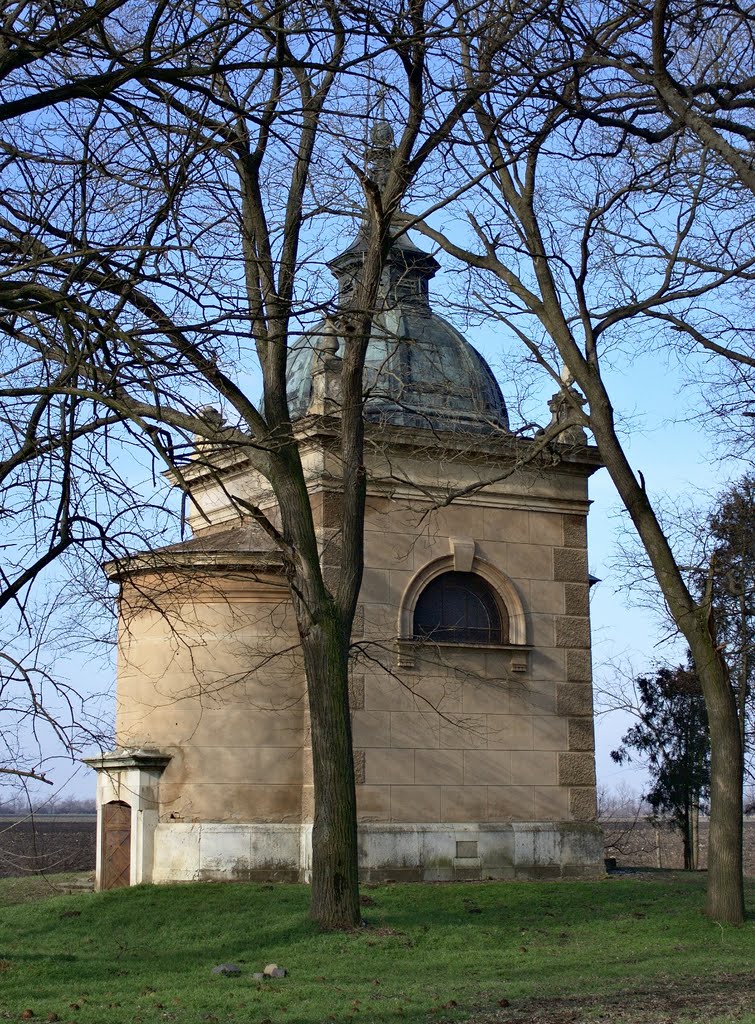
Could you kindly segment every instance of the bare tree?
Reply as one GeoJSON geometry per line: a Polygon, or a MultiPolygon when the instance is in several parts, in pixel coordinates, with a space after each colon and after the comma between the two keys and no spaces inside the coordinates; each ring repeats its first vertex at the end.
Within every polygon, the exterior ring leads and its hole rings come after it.
{"type": "Polygon", "coordinates": [[[103,559],[122,556],[130,548],[152,544],[171,526],[173,515],[145,493],[140,494],[134,478],[140,464],[133,451],[151,460],[138,436],[123,430],[120,416],[98,415],[74,397],[55,394],[55,381],[60,379],[61,367],[22,355],[7,337],[1,354],[4,386],[0,388],[0,517],[4,538],[0,550],[0,621],[4,638],[0,658],[0,701],[2,708],[0,775],[49,782],[48,768],[58,757],[80,755],[84,746],[103,741],[107,730],[101,720],[97,697],[67,679],[63,664],[70,655],[82,657],[94,636],[109,637],[112,631],[106,619],[97,619],[92,582],[101,576],[100,564],[103,559]],[[123,445],[132,450],[122,476],[109,462],[109,447],[123,445]],[[87,625],[87,635],[76,623],[87,625]]]}
{"type": "MultiPolygon", "coordinates": [[[[728,180],[733,190],[755,194],[755,170],[751,153],[755,135],[755,84],[750,61],[755,23],[751,9],[715,0],[703,4],[684,0],[655,0],[623,4],[616,8],[573,11],[558,4],[549,5],[540,22],[539,46],[531,47],[524,59],[532,81],[531,92],[557,105],[578,122],[608,130],[618,150],[634,146],[669,147],[669,143],[705,176],[728,180]]],[[[714,412],[738,419],[737,444],[749,449],[741,427],[741,414],[751,415],[753,355],[749,315],[727,321],[726,316],[688,316],[673,308],[656,308],[652,314],[713,356],[708,370],[706,402],[714,412]]],[[[739,302],[743,307],[747,298],[740,293],[739,302]]]]}
{"type": "Polygon", "coordinates": [[[584,10],[555,2],[541,7],[525,48],[519,54],[528,68],[531,94],[559,103],[576,120],[616,130],[625,139],[660,145],[675,137],[693,138],[727,167],[749,191],[755,191],[755,180],[750,147],[755,138],[755,86],[750,59],[755,25],[751,8],[716,0],[640,0],[584,10]],[[546,52],[547,61],[538,60],[546,52]]]}
{"type": "Polygon", "coordinates": [[[214,32],[191,2],[175,5],[163,0],[151,0],[147,5],[135,5],[129,0],[97,0],[89,5],[58,5],[48,0],[23,0],[4,9],[2,40],[0,44],[0,78],[4,91],[0,109],[0,123],[79,100],[105,99],[122,86],[135,82],[159,81],[167,85],[203,76],[210,81],[214,68],[199,56],[202,40],[214,32]],[[191,54],[194,60],[184,60],[181,56],[191,54]]]}
{"type": "MultiPolygon", "coordinates": [[[[433,155],[490,81],[486,69],[460,88],[453,79],[459,58],[454,7],[412,0],[363,8],[348,3],[259,5],[253,11],[218,3],[214,16],[181,8],[185,35],[195,42],[184,49],[175,67],[166,56],[159,73],[132,75],[110,95],[44,112],[49,134],[18,138],[7,159],[4,209],[6,288],[2,328],[36,359],[75,369],[53,391],[88,409],[89,417],[129,421],[183,480],[181,466],[193,453],[196,434],[207,464],[235,447],[267,481],[275,500],[265,507],[244,501],[243,509],[280,553],[296,616],[308,684],[316,805],[313,838],[312,915],[325,927],[353,926],[358,920],[355,799],[348,697],[348,658],[353,619],[361,582],[365,487],[362,371],[385,260],[395,235],[394,218],[414,181],[420,198],[433,155]],[[333,443],[338,465],[342,523],[338,564],[325,573],[301,450],[307,438],[292,421],[285,387],[289,347],[324,311],[338,317],[332,329],[340,340],[340,416],[333,443]],[[347,303],[335,310],[316,279],[334,212],[361,209],[362,260],[347,303]],[[254,401],[245,373],[256,362],[261,370],[263,402],[254,401]],[[368,164],[364,164],[365,119],[376,122],[368,164]],[[385,118],[392,114],[400,128],[395,142],[385,118]],[[223,418],[205,410],[208,400],[222,405],[223,418]],[[378,101],[377,79],[389,82],[378,101]]],[[[130,38],[149,36],[152,27],[137,18],[130,38]]]]}
{"type": "MultiPolygon", "coordinates": [[[[553,379],[565,378],[564,395],[593,434],[602,458],[646,550],[670,613],[689,644],[705,695],[713,747],[708,912],[718,920],[739,923],[743,918],[742,862],[741,747],[734,694],[711,624],[709,590],[700,599],[689,587],[661,524],[643,474],[632,469],[617,431],[607,369],[618,360],[630,360],[633,348],[658,344],[658,324],[668,324],[693,338],[700,324],[716,322],[731,330],[741,287],[751,279],[755,256],[751,244],[752,203],[714,151],[686,144],[683,136],[630,140],[622,127],[582,121],[573,114],[577,87],[570,69],[589,66],[593,42],[574,37],[565,42],[546,14],[507,50],[504,80],[479,100],[468,123],[468,145],[458,179],[471,189],[467,207],[472,239],[468,245],[424,222],[422,232],[479,274],[477,298],[524,343],[529,354],[553,379]],[[479,170],[469,170],[471,150],[477,153],[479,170]],[[474,186],[480,172],[489,172],[483,184],[474,186]],[[587,401],[582,414],[577,388],[587,401]]],[[[467,47],[468,75],[479,73],[479,50],[475,34],[483,11],[476,9],[467,47]]],[[[489,7],[488,17],[498,22],[501,11],[489,7]]]]}
{"type": "MultiPolygon", "coordinates": [[[[627,86],[648,90],[647,112],[655,109],[665,125],[655,135],[692,134],[706,150],[715,153],[750,191],[755,193],[755,177],[750,148],[755,138],[755,83],[750,62],[755,24],[751,9],[716,1],[701,4],[674,0],[656,0],[652,3],[628,6],[628,19],[617,39],[598,49],[596,59],[619,71],[627,86]]],[[[610,91],[604,96],[603,113],[621,127],[627,126],[626,109],[616,105],[617,96],[610,91]]],[[[648,127],[635,118],[630,131],[647,134],[648,127]]]]}

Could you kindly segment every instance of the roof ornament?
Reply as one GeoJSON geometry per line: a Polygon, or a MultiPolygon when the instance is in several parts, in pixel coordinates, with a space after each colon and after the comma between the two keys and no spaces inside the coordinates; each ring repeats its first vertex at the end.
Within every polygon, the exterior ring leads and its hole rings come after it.
{"type": "Polygon", "coordinates": [[[536,437],[552,430],[556,432],[555,442],[580,446],[587,444],[587,435],[584,427],[585,419],[581,409],[587,404],[584,397],[573,385],[571,375],[566,371],[568,375],[565,379],[562,375],[563,384],[562,388],[556,392],[548,403],[548,407],[551,413],[551,420],[547,427],[538,431],[536,437]]]}
{"type": "Polygon", "coordinates": [[[326,317],[322,329],[319,339],[316,346],[318,352],[328,356],[334,356],[338,353],[339,341],[337,326],[331,317],[326,317]]]}
{"type": "Polygon", "coordinates": [[[342,400],[341,383],[341,374],[342,360],[337,354],[339,345],[338,328],[336,322],[330,317],[326,317],[318,340],[315,347],[315,358],[311,371],[311,391],[307,408],[307,414],[324,416],[339,415],[341,411],[342,400]]]}
{"type": "Polygon", "coordinates": [[[370,143],[367,149],[367,158],[368,174],[381,191],[385,188],[390,173],[393,155],[396,149],[394,132],[386,117],[386,102],[387,88],[386,83],[382,81],[378,90],[376,99],[377,115],[372,125],[370,133],[370,143]]]}

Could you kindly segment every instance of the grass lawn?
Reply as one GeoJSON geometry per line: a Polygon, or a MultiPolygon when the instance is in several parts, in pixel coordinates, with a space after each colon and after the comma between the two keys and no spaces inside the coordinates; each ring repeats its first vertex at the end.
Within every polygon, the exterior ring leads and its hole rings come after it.
{"type": "Polygon", "coordinates": [[[322,1024],[351,1021],[413,1024],[469,1020],[479,1024],[563,1024],[581,1022],[755,1022],[755,885],[748,886],[750,917],[743,929],[722,928],[703,917],[704,877],[670,873],[656,878],[613,878],[597,883],[497,883],[438,885],[391,885],[363,890],[365,927],[349,934],[320,934],[306,918],[308,890],[301,886],[191,884],[169,887],[141,887],[100,894],[50,895],[50,887],[0,880],[0,1018],[103,1024],[247,1022],[251,1024],[322,1024]],[[290,970],[285,979],[257,982],[251,976],[272,960],[290,970]],[[232,961],[243,970],[238,978],[212,975],[213,966],[232,961]]]}

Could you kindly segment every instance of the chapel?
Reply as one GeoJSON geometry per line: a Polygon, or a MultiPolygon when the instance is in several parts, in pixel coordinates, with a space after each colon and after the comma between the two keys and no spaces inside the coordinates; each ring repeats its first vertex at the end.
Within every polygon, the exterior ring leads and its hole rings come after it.
{"type": "MultiPolygon", "coordinates": [[[[574,414],[580,396],[565,384],[550,403],[551,422],[563,428],[553,443],[513,435],[501,390],[484,358],[432,305],[429,286],[440,265],[405,234],[397,235],[386,262],[365,370],[368,487],[364,575],[355,625],[350,692],[359,817],[360,872],[364,881],[595,877],[603,871],[603,846],[596,811],[587,548],[588,479],[601,463],[574,414]]],[[[183,472],[190,489],[189,540],[105,567],[121,588],[115,750],[87,761],[98,773],[97,886],[103,888],[139,883],[196,880],[307,880],[311,861],[312,794],[306,685],[296,626],[279,557],[267,537],[244,515],[242,498],[275,515],[275,496],[238,447],[209,459],[199,458],[183,472]]],[[[333,443],[338,426],[341,339],[329,318],[295,344],[289,362],[288,394],[317,523],[323,566],[338,563],[339,485],[333,443]]],[[[367,244],[362,231],[330,264],[342,302],[347,299],[367,244]]],[[[379,123],[373,134],[373,162],[392,144],[389,127],[379,123]]]]}

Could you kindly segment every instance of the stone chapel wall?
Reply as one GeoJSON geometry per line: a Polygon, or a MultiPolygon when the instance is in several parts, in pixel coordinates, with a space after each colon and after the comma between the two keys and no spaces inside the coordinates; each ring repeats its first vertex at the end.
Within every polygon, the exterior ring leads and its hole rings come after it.
{"type": "Polygon", "coordinates": [[[360,819],[364,822],[433,822],[592,821],[595,815],[595,794],[585,513],[543,511],[537,508],[480,507],[460,503],[431,513],[425,503],[371,498],[368,504],[365,571],[361,600],[364,610],[364,642],[371,655],[355,665],[353,687],[354,727],[360,819]],[[396,635],[396,611],[413,577],[428,561],[447,553],[454,537],[474,538],[476,555],[510,577],[526,610],[529,651],[526,672],[512,670],[511,652],[452,645],[423,645],[413,653],[414,664],[400,664],[387,639],[396,635]]]}
{"type": "Polygon", "coordinates": [[[303,673],[291,608],[285,592],[254,580],[216,581],[198,575],[190,581],[162,578],[159,589],[144,582],[124,594],[119,658],[116,733],[119,747],[157,749],[172,757],[160,781],[160,820],[178,822],[300,822],[301,792],[305,769],[303,747],[306,728],[306,706],[303,673]]]}

